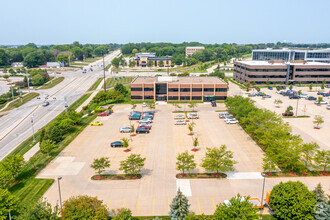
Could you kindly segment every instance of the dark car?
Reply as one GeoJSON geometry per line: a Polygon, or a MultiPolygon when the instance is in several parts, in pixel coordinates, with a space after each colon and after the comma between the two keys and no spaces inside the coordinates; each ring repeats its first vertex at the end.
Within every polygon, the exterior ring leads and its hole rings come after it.
{"type": "Polygon", "coordinates": [[[111,113],[111,111],[107,110],[106,111],[99,113],[98,116],[109,116],[111,113]]]}
{"type": "Polygon", "coordinates": [[[317,100],[317,98],[312,96],[310,96],[306,99],[309,100],[317,100]]]}
{"type": "Polygon", "coordinates": [[[279,94],[284,95],[287,93],[284,91],[280,91],[279,94]]]}
{"type": "Polygon", "coordinates": [[[137,127],[136,132],[137,134],[142,133],[150,133],[149,129],[148,129],[141,127],[137,127]]]}
{"type": "Polygon", "coordinates": [[[259,96],[263,96],[263,93],[259,92],[257,92],[256,95],[259,96]]]}
{"type": "Polygon", "coordinates": [[[317,92],[317,95],[323,95],[325,93],[321,92],[317,92]]]}
{"type": "Polygon", "coordinates": [[[129,120],[140,120],[140,116],[131,116],[130,115],[129,120]]]}
{"type": "Polygon", "coordinates": [[[300,99],[301,97],[297,95],[293,95],[289,96],[289,99],[300,99]]]}
{"type": "Polygon", "coordinates": [[[282,113],[283,116],[293,116],[295,114],[292,112],[288,113],[282,113]]]}
{"type": "Polygon", "coordinates": [[[322,96],[325,97],[329,97],[330,95],[330,93],[323,93],[322,96]]]}
{"type": "Polygon", "coordinates": [[[325,88],[330,88],[330,85],[325,85],[325,88]]]}
{"type": "Polygon", "coordinates": [[[269,95],[266,95],[262,96],[262,98],[271,98],[271,96],[269,95]]]}
{"type": "Polygon", "coordinates": [[[273,88],[269,86],[268,88],[269,90],[273,90],[273,88]]]}
{"type": "Polygon", "coordinates": [[[110,144],[112,148],[113,147],[123,147],[123,143],[120,141],[117,141],[113,142],[110,144]]]}
{"type": "Polygon", "coordinates": [[[281,90],[285,90],[286,88],[286,86],[281,86],[281,90]]]}
{"type": "Polygon", "coordinates": [[[212,107],[216,107],[216,102],[215,101],[211,101],[211,105],[212,107]]]}

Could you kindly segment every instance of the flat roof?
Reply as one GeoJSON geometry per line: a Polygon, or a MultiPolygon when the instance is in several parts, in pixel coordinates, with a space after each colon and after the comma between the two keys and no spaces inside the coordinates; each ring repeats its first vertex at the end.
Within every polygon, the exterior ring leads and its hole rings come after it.
{"type": "Polygon", "coordinates": [[[330,64],[329,63],[317,62],[311,62],[299,63],[291,62],[273,63],[269,63],[269,61],[258,61],[255,60],[251,61],[237,61],[234,63],[239,63],[247,65],[254,65],[259,66],[257,65],[264,66],[274,66],[278,65],[278,66],[290,64],[291,65],[304,65],[302,66],[311,65],[316,65],[329,66],[330,68],[330,64]]]}
{"type": "Polygon", "coordinates": [[[286,48],[278,49],[266,48],[268,49],[256,49],[251,51],[254,52],[294,52],[292,51],[299,52],[306,52],[310,53],[317,52],[326,52],[326,53],[330,52],[330,48],[322,49],[317,49],[313,50],[307,49],[290,49],[286,48]]]}
{"type": "Polygon", "coordinates": [[[185,47],[189,49],[195,49],[193,48],[198,49],[205,49],[205,47],[203,46],[195,46],[191,47],[185,47]]]}
{"type": "Polygon", "coordinates": [[[175,84],[177,83],[198,84],[225,84],[227,83],[220,78],[214,76],[210,77],[204,76],[206,77],[171,77],[166,76],[164,77],[138,77],[131,83],[134,84],[147,83],[162,82],[171,84],[171,83],[175,84]]]}

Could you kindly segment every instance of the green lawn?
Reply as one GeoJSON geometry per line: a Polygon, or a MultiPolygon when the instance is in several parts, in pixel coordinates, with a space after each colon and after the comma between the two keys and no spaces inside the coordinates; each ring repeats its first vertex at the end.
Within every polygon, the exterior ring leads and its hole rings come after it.
{"type": "Polygon", "coordinates": [[[46,84],[45,84],[38,89],[48,89],[53,87],[60,83],[64,80],[64,77],[60,77],[56,78],[50,81],[46,84]]]}
{"type": "Polygon", "coordinates": [[[88,99],[91,95],[91,93],[87,94],[82,95],[76,102],[75,102],[67,109],[71,110],[75,110],[88,99]]]}
{"type": "Polygon", "coordinates": [[[39,96],[39,93],[35,93],[33,92],[31,93],[26,95],[22,97],[22,103],[20,98],[19,98],[14,101],[7,106],[8,107],[3,110],[4,111],[6,111],[11,110],[15,108],[17,108],[31,100],[36,97],[39,96]]]}
{"type": "Polygon", "coordinates": [[[98,78],[94,83],[87,91],[93,91],[98,87],[101,82],[102,82],[103,78],[98,78]]]}
{"type": "Polygon", "coordinates": [[[110,88],[115,86],[116,83],[127,84],[125,83],[129,83],[135,78],[133,77],[124,77],[126,78],[120,77],[114,77],[106,79],[106,88],[110,88]]]}

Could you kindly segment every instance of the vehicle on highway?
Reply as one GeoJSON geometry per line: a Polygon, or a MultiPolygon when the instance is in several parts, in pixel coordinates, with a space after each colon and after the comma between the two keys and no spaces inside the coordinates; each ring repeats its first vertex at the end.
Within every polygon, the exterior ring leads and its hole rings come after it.
{"type": "Polygon", "coordinates": [[[174,123],[176,125],[186,125],[186,121],[184,120],[179,120],[174,123]]]}
{"type": "Polygon", "coordinates": [[[185,119],[185,116],[183,115],[177,115],[173,118],[176,119],[185,119]]]}
{"type": "Polygon", "coordinates": [[[81,73],[86,73],[86,70],[85,70],[81,73]]]}
{"type": "Polygon", "coordinates": [[[282,116],[293,116],[295,114],[292,112],[288,112],[290,113],[282,113],[282,116]]]}
{"type": "Polygon", "coordinates": [[[44,94],[44,97],[47,98],[50,96],[48,94],[44,94]]]}
{"type": "Polygon", "coordinates": [[[326,109],[330,110],[330,105],[328,105],[327,104],[326,109]]]}
{"type": "Polygon", "coordinates": [[[91,122],[90,125],[93,126],[99,126],[103,125],[103,123],[98,121],[93,121],[95,122],[91,122]]]}
{"type": "Polygon", "coordinates": [[[271,96],[269,95],[263,95],[262,98],[271,98],[271,96]]]}
{"type": "Polygon", "coordinates": [[[123,143],[120,141],[117,141],[113,142],[110,144],[112,148],[113,147],[123,147],[123,143]]]}
{"type": "Polygon", "coordinates": [[[238,120],[233,118],[234,119],[229,119],[225,121],[227,124],[237,124],[240,122],[238,120]]]}
{"type": "Polygon", "coordinates": [[[188,113],[187,116],[188,119],[198,119],[199,117],[197,113],[188,113]]]}
{"type": "Polygon", "coordinates": [[[111,113],[111,111],[107,110],[106,111],[99,113],[98,116],[109,116],[111,113]]]}
{"type": "Polygon", "coordinates": [[[314,104],[319,105],[328,104],[328,102],[323,100],[319,101],[321,102],[315,101],[314,104]]]}
{"type": "Polygon", "coordinates": [[[48,101],[44,101],[46,102],[43,102],[42,106],[45,107],[49,105],[50,103],[48,101]]]}
{"type": "Polygon", "coordinates": [[[132,131],[131,127],[120,127],[120,133],[128,133],[132,131]]]}
{"type": "Polygon", "coordinates": [[[144,101],[144,103],[142,103],[142,107],[147,107],[147,105],[144,101]]]}
{"type": "Polygon", "coordinates": [[[312,96],[308,96],[304,98],[307,100],[317,100],[317,98],[312,96]]]}
{"type": "Polygon", "coordinates": [[[211,101],[211,105],[212,107],[216,107],[216,102],[215,101],[211,101]]]}
{"type": "Polygon", "coordinates": [[[150,118],[146,118],[138,121],[140,122],[138,123],[152,123],[152,119],[150,118]]]}
{"type": "Polygon", "coordinates": [[[228,116],[234,117],[233,116],[233,115],[226,112],[227,113],[219,113],[219,118],[224,118],[228,116]]]}
{"type": "Polygon", "coordinates": [[[298,99],[302,98],[298,95],[293,95],[289,96],[289,99],[298,99]]]}
{"type": "Polygon", "coordinates": [[[137,127],[136,132],[137,134],[144,133],[150,133],[150,130],[142,127],[137,127]]]}

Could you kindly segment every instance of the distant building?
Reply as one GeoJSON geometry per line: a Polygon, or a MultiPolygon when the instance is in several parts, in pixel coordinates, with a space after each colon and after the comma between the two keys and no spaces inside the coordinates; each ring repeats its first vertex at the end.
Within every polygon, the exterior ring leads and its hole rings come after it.
{"type": "Polygon", "coordinates": [[[197,46],[199,47],[186,47],[186,57],[188,57],[188,56],[193,54],[195,52],[199,50],[203,50],[206,49],[202,46],[197,46]]]}
{"type": "Polygon", "coordinates": [[[252,60],[260,61],[277,60],[282,60],[288,62],[294,60],[305,60],[309,62],[321,62],[330,63],[330,49],[310,50],[293,50],[285,48],[281,49],[274,49],[268,48],[266,49],[256,50],[252,50],[252,60]]]}
{"type": "Polygon", "coordinates": [[[309,62],[305,60],[294,60],[290,62],[286,62],[281,60],[274,60],[270,61],[238,61],[234,63],[234,67],[233,78],[243,83],[247,83],[248,81],[253,82],[257,84],[264,84],[268,81],[273,84],[284,83],[286,84],[291,83],[299,83],[308,84],[313,83],[320,84],[324,80],[328,83],[330,83],[330,64],[326,63],[316,62],[309,62]]]}
{"type": "Polygon", "coordinates": [[[150,63],[149,66],[152,67],[160,67],[161,61],[163,62],[162,68],[163,67],[170,67],[171,65],[171,58],[169,57],[156,57],[156,53],[136,53],[134,58],[133,58],[136,63],[136,67],[148,67],[148,63],[150,63]]]}
{"type": "Polygon", "coordinates": [[[171,77],[167,76],[165,77],[137,77],[131,84],[131,100],[134,101],[150,100],[157,101],[204,101],[202,102],[225,100],[227,96],[227,83],[221,79],[217,77],[171,77]]]}
{"type": "Polygon", "coordinates": [[[64,66],[65,65],[61,62],[47,62],[46,67],[49,68],[59,68],[64,66]]]}
{"type": "Polygon", "coordinates": [[[13,62],[11,65],[11,67],[23,67],[23,62],[13,62]]]}

